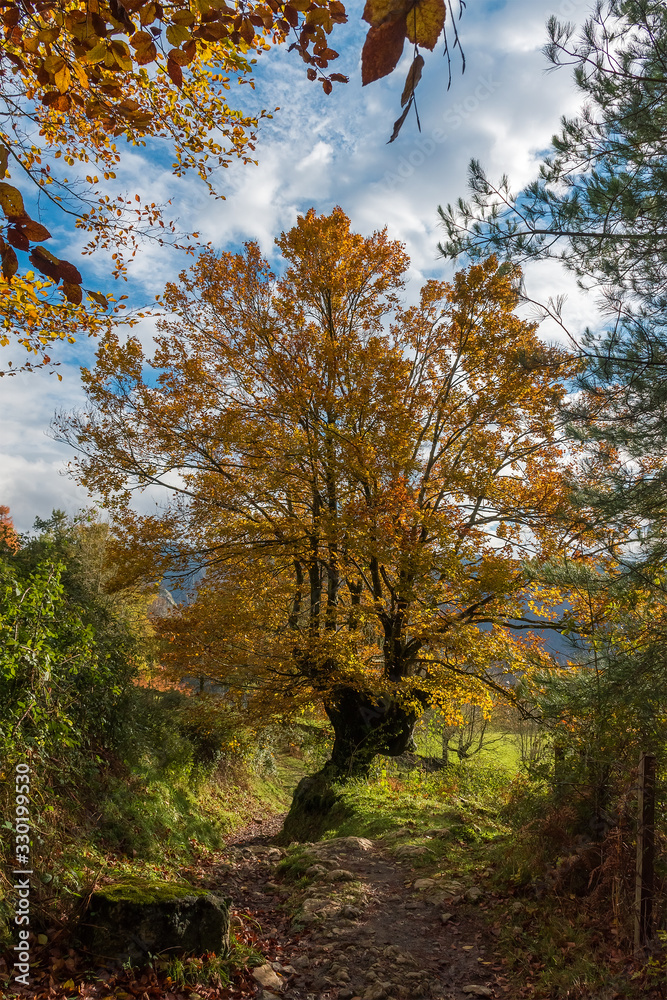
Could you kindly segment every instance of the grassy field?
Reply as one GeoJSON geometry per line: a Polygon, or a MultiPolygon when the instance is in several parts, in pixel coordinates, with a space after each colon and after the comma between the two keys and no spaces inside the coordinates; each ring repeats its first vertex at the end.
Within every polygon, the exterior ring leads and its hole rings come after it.
{"type": "MultiPolygon", "coordinates": [[[[506,771],[517,772],[522,769],[521,750],[521,737],[517,734],[509,733],[496,729],[489,729],[485,734],[481,749],[473,757],[486,764],[494,764],[506,771]]],[[[442,757],[442,742],[439,735],[423,730],[417,732],[415,740],[418,753],[427,756],[442,757]]],[[[449,763],[455,765],[459,762],[459,758],[455,752],[449,752],[449,763]]]]}

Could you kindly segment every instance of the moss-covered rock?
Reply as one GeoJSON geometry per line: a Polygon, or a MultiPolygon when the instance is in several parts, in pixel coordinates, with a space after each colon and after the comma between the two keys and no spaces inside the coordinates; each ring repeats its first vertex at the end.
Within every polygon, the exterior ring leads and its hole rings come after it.
{"type": "Polygon", "coordinates": [[[175,883],[134,880],[125,880],[103,887],[92,894],[88,908],[80,925],[79,934],[83,946],[97,958],[118,963],[131,962],[136,965],[144,964],[152,955],[165,954],[170,956],[184,954],[226,953],[229,947],[229,898],[175,883]]]}

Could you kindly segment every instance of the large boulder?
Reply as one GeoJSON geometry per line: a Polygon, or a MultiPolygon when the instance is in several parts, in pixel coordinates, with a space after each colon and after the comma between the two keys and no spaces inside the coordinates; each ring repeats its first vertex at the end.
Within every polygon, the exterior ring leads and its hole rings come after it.
{"type": "Polygon", "coordinates": [[[229,948],[229,917],[230,899],[210,892],[168,882],[132,881],[118,881],[94,892],[79,928],[80,939],[85,948],[97,958],[118,963],[140,964],[157,954],[173,955],[214,953],[225,954],[229,948]]]}

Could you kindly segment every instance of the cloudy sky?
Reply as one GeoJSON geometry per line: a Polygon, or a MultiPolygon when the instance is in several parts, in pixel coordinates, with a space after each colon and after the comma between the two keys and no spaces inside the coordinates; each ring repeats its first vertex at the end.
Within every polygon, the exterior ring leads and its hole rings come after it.
{"type": "MultiPolygon", "coordinates": [[[[235,247],[246,239],[257,239],[266,255],[275,258],[274,238],[312,205],[321,213],[341,205],[357,231],[366,234],[387,225],[390,237],[404,241],[412,261],[410,298],[425,278],[451,276],[453,265],[437,258],[437,244],[443,235],[438,225],[437,207],[465,195],[468,161],[479,158],[493,179],[507,172],[515,190],[531,179],[561,115],[575,112],[579,103],[567,70],[546,73],[542,47],[549,15],[581,23],[589,6],[586,0],[470,0],[459,26],[468,66],[462,76],[457,52],[452,59],[453,84],[447,93],[447,67],[440,50],[428,56],[418,95],[422,132],[418,132],[414,117],[409,117],[397,141],[387,145],[411,57],[408,49],[393,76],[362,89],[360,79],[360,53],[366,26],[359,20],[363,5],[356,0],[348,6],[350,24],[336,28],[332,43],[342,54],[333,70],[349,74],[350,84],[336,86],[331,97],[306,80],[304,63],[285,50],[275,50],[259,60],[256,91],[239,87],[235,98],[244,109],[281,109],[261,127],[256,166],[232,165],[216,182],[226,200],[214,200],[193,180],[175,180],[155,153],[131,151],[117,182],[151,201],[172,200],[172,210],[185,229],[198,231],[218,249],[235,247]]],[[[94,344],[84,342],[58,351],[62,381],[47,373],[18,375],[0,382],[0,504],[9,504],[18,530],[30,530],[36,516],[46,517],[55,506],[73,513],[94,502],[65,472],[71,451],[50,438],[48,428],[55,411],[82,405],[78,366],[94,362],[94,344]]],[[[134,304],[148,303],[189,260],[177,251],[146,247],[132,266],[127,292],[134,304]]],[[[577,293],[570,280],[551,264],[529,272],[529,289],[537,298],[567,292],[566,318],[573,332],[594,321],[594,304],[577,293]]],[[[85,259],[81,267],[86,285],[110,292],[105,259],[85,259]]],[[[58,251],[65,257],[68,238],[61,229],[58,251]]],[[[145,343],[151,339],[150,323],[140,331],[145,343]]]]}

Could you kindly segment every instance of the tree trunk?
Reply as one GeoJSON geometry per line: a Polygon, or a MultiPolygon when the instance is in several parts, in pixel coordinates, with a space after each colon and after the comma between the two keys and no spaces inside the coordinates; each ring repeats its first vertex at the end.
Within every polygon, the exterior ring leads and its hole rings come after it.
{"type": "Polygon", "coordinates": [[[326,706],[327,714],[332,724],[335,736],[333,749],[327,766],[332,768],[339,780],[344,781],[351,777],[367,777],[373,759],[379,754],[397,756],[405,752],[411,745],[414,727],[418,717],[417,712],[407,710],[387,696],[373,697],[346,686],[335,692],[335,701],[326,706]]]}
{"type": "Polygon", "coordinates": [[[367,777],[373,759],[379,754],[397,756],[403,753],[411,746],[414,727],[418,717],[417,712],[407,710],[386,696],[376,698],[347,687],[341,687],[334,694],[334,700],[325,707],[334,730],[334,744],[330,759],[317,774],[303,778],[294,793],[292,804],[281,833],[281,841],[317,839],[334,818],[334,810],[339,810],[342,818],[345,811],[334,786],[354,777],[367,777]]]}

